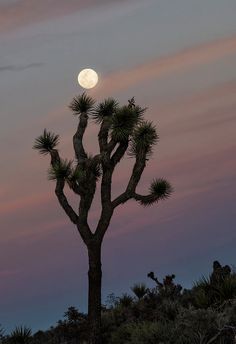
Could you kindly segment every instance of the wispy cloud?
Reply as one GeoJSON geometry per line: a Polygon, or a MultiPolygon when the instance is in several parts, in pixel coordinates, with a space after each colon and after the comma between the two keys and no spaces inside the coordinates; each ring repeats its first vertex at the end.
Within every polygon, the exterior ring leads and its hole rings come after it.
{"type": "Polygon", "coordinates": [[[236,36],[226,38],[222,39],[183,50],[174,54],[154,59],[141,65],[136,66],[131,69],[119,72],[112,73],[105,78],[97,89],[94,89],[93,94],[98,95],[102,95],[113,92],[123,91],[130,87],[141,84],[146,81],[149,81],[181,72],[186,72],[196,67],[203,66],[236,53],[236,36]]]}
{"type": "Polygon", "coordinates": [[[0,66],[0,72],[13,71],[22,71],[32,68],[40,67],[44,64],[42,63],[29,63],[31,64],[19,65],[13,65],[15,64],[0,66]]]}
{"type": "Polygon", "coordinates": [[[0,270],[0,276],[1,278],[5,278],[9,276],[15,275],[20,273],[20,271],[18,270],[13,270],[7,269],[9,270],[0,270]]]}
{"type": "Polygon", "coordinates": [[[45,204],[45,202],[50,202],[51,199],[52,201],[53,195],[50,194],[45,192],[40,194],[39,193],[32,195],[25,196],[25,197],[14,200],[7,202],[3,202],[5,201],[0,202],[0,214],[2,215],[6,215],[4,214],[15,212],[22,209],[26,208],[30,206],[32,207],[36,207],[41,204],[45,204]]]}
{"type": "MultiPolygon", "coordinates": [[[[6,32],[11,31],[19,27],[25,26],[29,24],[47,20],[52,18],[64,16],[86,8],[108,4],[118,4],[122,1],[118,0],[102,0],[98,1],[94,0],[86,0],[88,1],[80,0],[46,0],[42,1],[34,0],[19,0],[17,1],[12,1],[8,2],[0,3],[0,32],[6,32]]],[[[122,3],[123,3],[129,0],[123,0],[122,3]]]]}

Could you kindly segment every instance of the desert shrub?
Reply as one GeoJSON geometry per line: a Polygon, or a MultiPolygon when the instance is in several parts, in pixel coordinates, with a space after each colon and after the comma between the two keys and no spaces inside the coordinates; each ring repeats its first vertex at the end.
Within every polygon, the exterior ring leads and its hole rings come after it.
{"type": "Polygon", "coordinates": [[[205,310],[203,309],[189,309],[182,312],[182,313],[178,318],[176,322],[176,329],[175,327],[176,335],[176,344],[191,344],[206,343],[212,338],[219,332],[220,320],[221,320],[218,314],[214,310],[210,309],[205,310]]]}
{"type": "Polygon", "coordinates": [[[133,302],[133,298],[129,295],[127,293],[123,293],[121,297],[119,297],[119,302],[118,300],[119,305],[124,306],[122,307],[127,307],[131,306],[131,305],[133,302]]]}
{"type": "Polygon", "coordinates": [[[191,291],[193,298],[193,303],[196,307],[203,308],[220,305],[226,301],[236,298],[236,273],[227,265],[223,266],[217,261],[213,261],[213,270],[209,277],[203,277],[195,283],[191,291]]]}
{"type": "Polygon", "coordinates": [[[166,299],[160,304],[156,312],[157,313],[157,317],[161,320],[170,321],[172,321],[176,320],[176,319],[182,310],[182,308],[181,304],[177,301],[173,301],[166,299]]]}
{"type": "Polygon", "coordinates": [[[172,344],[172,339],[173,333],[171,325],[166,323],[158,322],[142,322],[140,323],[126,324],[120,327],[116,332],[112,334],[111,344],[150,344],[172,344]]]}

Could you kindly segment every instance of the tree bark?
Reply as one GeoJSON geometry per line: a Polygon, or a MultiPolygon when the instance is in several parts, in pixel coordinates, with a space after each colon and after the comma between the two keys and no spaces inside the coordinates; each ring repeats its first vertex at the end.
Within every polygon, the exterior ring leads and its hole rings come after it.
{"type": "Polygon", "coordinates": [[[89,331],[89,344],[101,344],[101,284],[102,280],[101,259],[101,243],[97,243],[89,247],[88,248],[89,267],[88,276],[89,291],[88,296],[88,309],[89,331]]]}

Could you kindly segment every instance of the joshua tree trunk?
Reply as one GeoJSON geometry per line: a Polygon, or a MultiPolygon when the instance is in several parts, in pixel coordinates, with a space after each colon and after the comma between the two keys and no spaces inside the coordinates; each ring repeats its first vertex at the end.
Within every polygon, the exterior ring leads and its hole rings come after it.
{"type": "Polygon", "coordinates": [[[101,344],[101,285],[102,278],[101,261],[101,244],[97,244],[92,247],[88,248],[89,265],[88,278],[89,291],[88,296],[88,315],[89,323],[90,339],[89,344],[101,344]]]}

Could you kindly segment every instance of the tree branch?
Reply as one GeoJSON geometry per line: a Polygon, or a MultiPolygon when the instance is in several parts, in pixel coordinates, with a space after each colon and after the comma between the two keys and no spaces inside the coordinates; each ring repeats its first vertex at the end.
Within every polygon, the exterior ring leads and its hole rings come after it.
{"type": "Polygon", "coordinates": [[[84,183],[82,184],[83,192],[81,193],[81,197],[79,207],[79,220],[78,222],[81,235],[87,246],[93,237],[93,234],[90,229],[88,223],[88,213],[91,207],[92,202],[94,198],[94,196],[96,189],[96,175],[94,175],[93,168],[93,160],[89,159],[87,159],[84,165],[85,170],[86,174],[86,179],[84,183]]]}
{"type": "Polygon", "coordinates": [[[112,201],[112,205],[114,209],[115,208],[119,205],[134,197],[136,188],[139,181],[146,165],[146,157],[144,153],[137,156],[136,157],[136,161],[134,165],[132,173],[125,192],[112,201]]]}
{"type": "Polygon", "coordinates": [[[109,166],[110,162],[110,155],[114,149],[116,147],[117,143],[115,140],[111,139],[107,144],[105,152],[100,153],[94,156],[93,158],[93,162],[96,163],[102,163],[103,160],[104,164],[106,164],[106,162],[109,166]]]}
{"type": "Polygon", "coordinates": [[[61,161],[58,151],[59,150],[53,149],[50,151],[51,161],[51,165],[54,166],[59,163],[60,163],[60,159],[61,161]]]}
{"type": "Polygon", "coordinates": [[[101,196],[102,206],[106,205],[111,203],[111,188],[112,174],[112,170],[104,167],[103,169],[103,173],[101,185],[101,196]]]}
{"type": "Polygon", "coordinates": [[[100,219],[97,226],[95,233],[95,238],[96,238],[100,241],[98,242],[102,242],[103,238],[110,223],[111,218],[113,214],[113,209],[111,206],[107,205],[108,206],[103,207],[101,214],[100,219]]]}
{"type": "Polygon", "coordinates": [[[69,186],[73,191],[76,194],[81,196],[84,191],[83,190],[81,186],[76,183],[76,182],[72,180],[68,180],[67,182],[69,186]]]}
{"type": "Polygon", "coordinates": [[[113,168],[118,164],[124,155],[128,147],[129,141],[127,140],[119,143],[119,145],[114,153],[111,158],[111,164],[113,168]]]}
{"type": "MultiPolygon", "coordinates": [[[[101,190],[101,196],[102,210],[100,218],[95,233],[95,235],[98,239],[101,242],[109,225],[113,213],[113,209],[111,201],[111,190],[112,176],[115,166],[115,162],[118,161],[118,154],[116,160],[110,158],[110,154],[115,147],[117,143],[112,139],[109,144],[106,145],[106,150],[103,152],[101,161],[103,173],[102,175],[101,190]]],[[[123,152],[122,150],[122,154],[124,154],[123,152]]]]}
{"type": "MultiPolygon", "coordinates": [[[[64,193],[65,180],[62,178],[57,178],[55,192],[56,195],[60,204],[72,222],[72,223],[77,224],[78,220],[78,216],[68,202],[66,197],[64,193]]],[[[61,160],[58,151],[55,149],[54,149],[50,151],[51,159],[51,164],[54,168],[61,160]]]]}
{"type": "Polygon", "coordinates": [[[88,212],[90,208],[89,204],[88,206],[88,202],[85,198],[85,196],[82,196],[80,201],[79,210],[78,224],[77,227],[80,234],[85,244],[88,246],[93,236],[93,235],[89,227],[87,219],[88,219],[88,212]]]}
{"type": "Polygon", "coordinates": [[[110,128],[110,119],[108,118],[104,118],[101,124],[98,136],[99,145],[100,149],[100,153],[102,153],[106,151],[107,149],[109,128],[110,128]]]}
{"type": "Polygon", "coordinates": [[[127,201],[132,198],[132,195],[127,192],[127,188],[126,191],[121,194],[112,201],[112,207],[115,208],[121,204],[125,203],[127,201]]]}
{"type": "Polygon", "coordinates": [[[81,195],[81,199],[79,209],[79,214],[81,217],[81,219],[83,219],[87,221],[88,213],[92,203],[96,189],[96,181],[95,177],[91,176],[89,177],[87,181],[87,186],[84,193],[81,195]]]}
{"type": "Polygon", "coordinates": [[[218,333],[210,339],[207,343],[208,344],[210,344],[214,342],[225,333],[232,333],[233,336],[235,336],[236,328],[233,326],[229,326],[225,325],[222,329],[219,329],[218,333]]]}
{"type": "Polygon", "coordinates": [[[83,144],[83,138],[85,130],[87,126],[88,120],[88,116],[86,113],[82,113],[80,116],[79,122],[76,133],[74,134],[73,138],[73,142],[75,154],[78,161],[79,163],[87,158],[87,155],[84,149],[83,144]]]}
{"type": "Polygon", "coordinates": [[[133,198],[137,201],[141,203],[143,205],[150,205],[156,202],[158,202],[159,198],[157,195],[150,194],[146,195],[142,195],[135,193],[133,198]]]}
{"type": "Polygon", "coordinates": [[[117,141],[116,141],[113,139],[111,139],[109,143],[108,141],[107,150],[107,151],[110,155],[112,152],[116,146],[117,145],[117,141]]]}
{"type": "Polygon", "coordinates": [[[136,161],[133,168],[132,174],[127,187],[127,191],[132,194],[134,193],[139,182],[143,172],[146,165],[146,155],[147,154],[139,152],[141,153],[137,156],[136,157],[136,161]]]}
{"type": "Polygon", "coordinates": [[[72,223],[77,224],[78,220],[78,216],[73,209],[69,204],[65,195],[63,191],[64,189],[65,181],[62,179],[57,179],[55,191],[55,193],[57,197],[60,204],[72,222],[72,223]]]}
{"type": "MultiPolygon", "coordinates": [[[[59,203],[64,210],[67,215],[73,223],[77,225],[78,230],[84,242],[89,241],[91,237],[91,232],[87,223],[87,220],[84,224],[83,217],[83,213],[82,215],[80,211],[79,217],[70,205],[64,193],[65,180],[62,178],[57,178],[56,183],[55,193],[58,199],[59,203]]],[[[54,149],[50,152],[51,156],[51,163],[53,167],[61,161],[58,151],[54,149]]],[[[74,191],[80,193],[80,190],[78,185],[76,188],[75,183],[72,183],[71,186],[73,190],[74,191]]]]}

